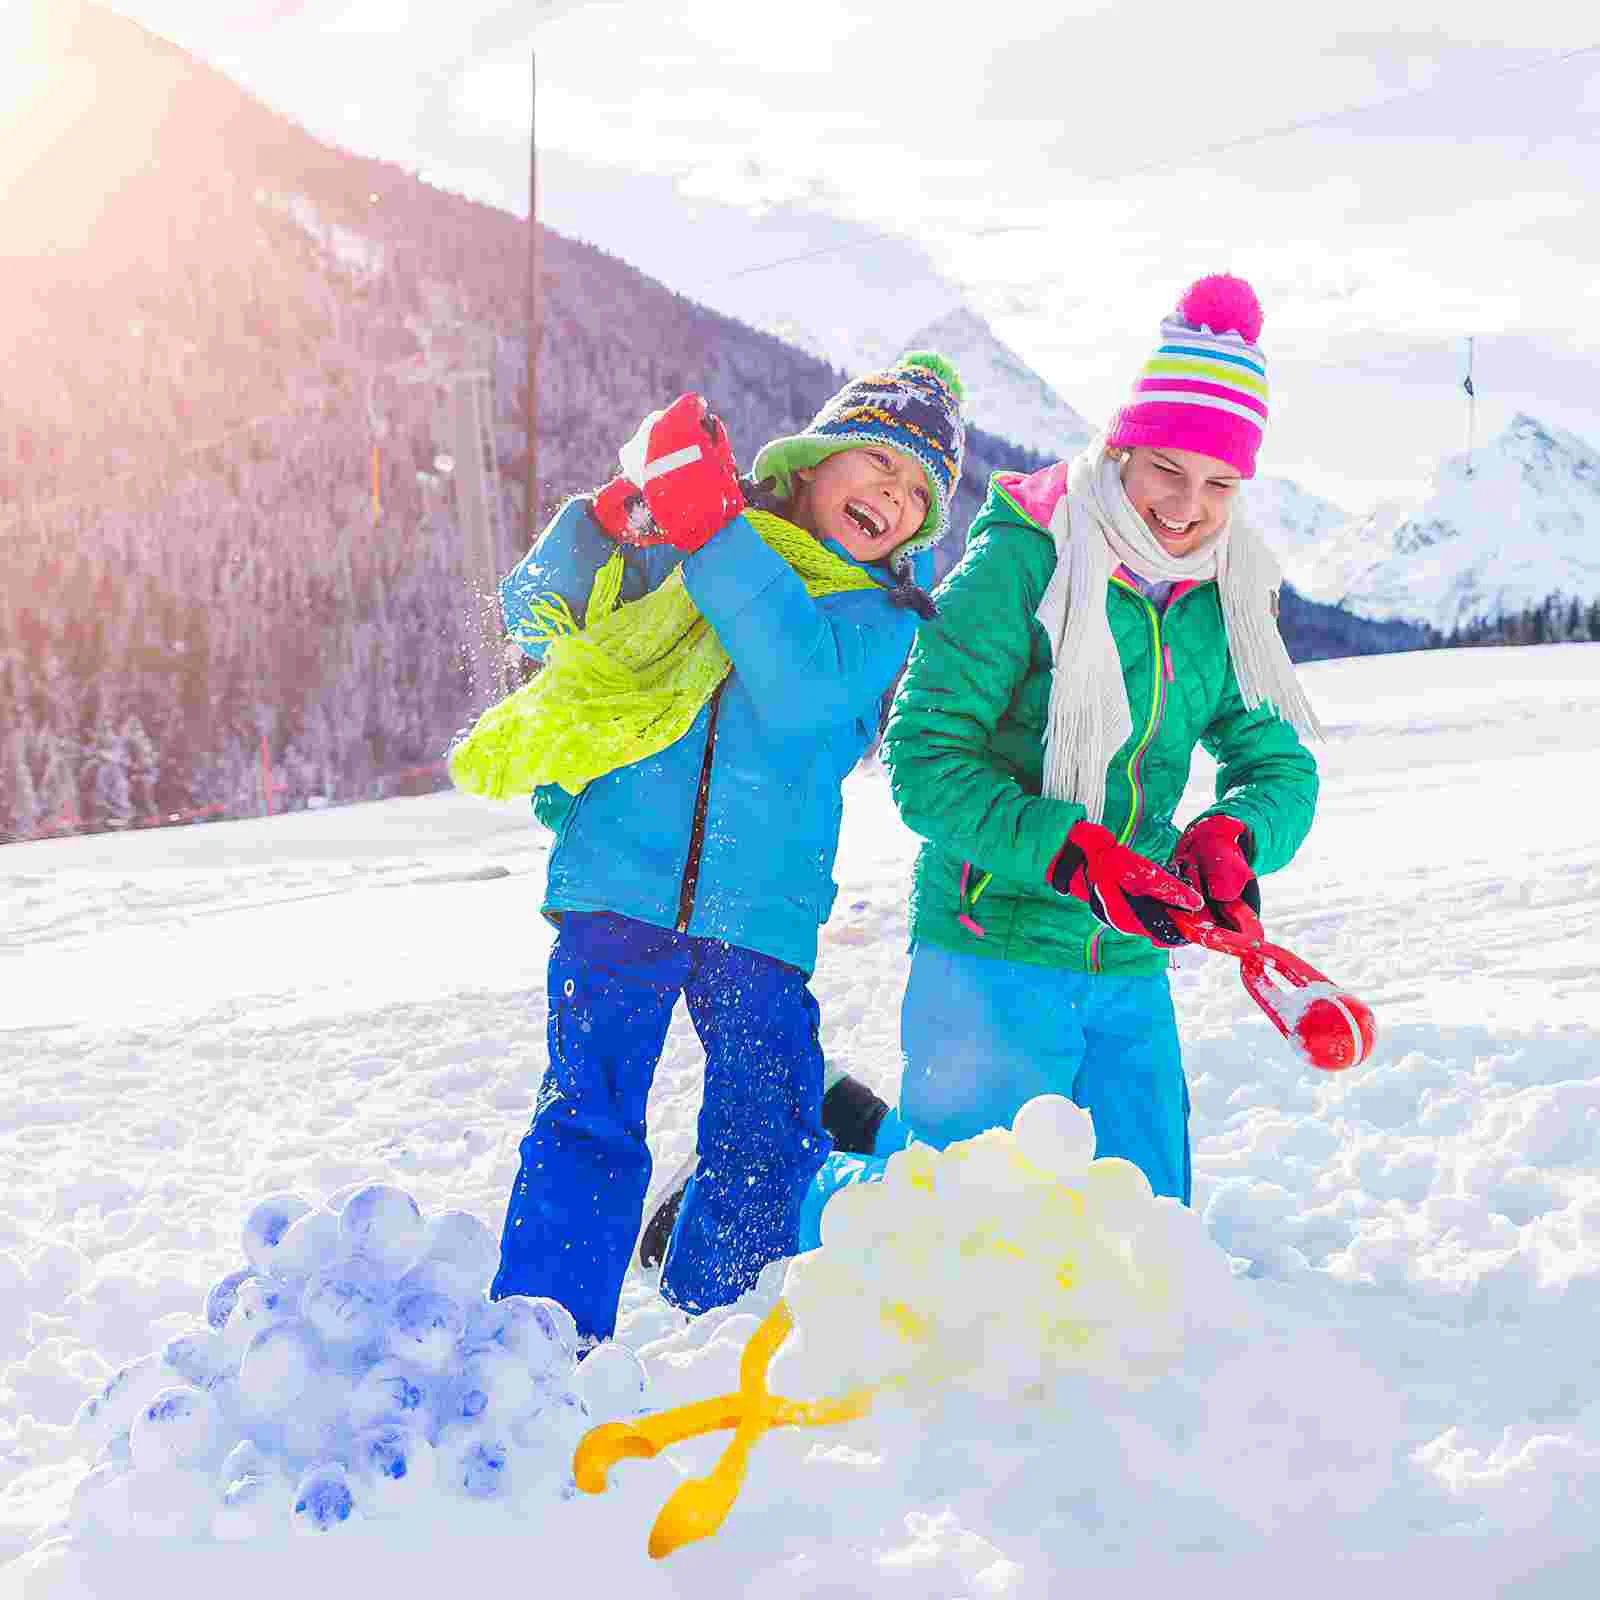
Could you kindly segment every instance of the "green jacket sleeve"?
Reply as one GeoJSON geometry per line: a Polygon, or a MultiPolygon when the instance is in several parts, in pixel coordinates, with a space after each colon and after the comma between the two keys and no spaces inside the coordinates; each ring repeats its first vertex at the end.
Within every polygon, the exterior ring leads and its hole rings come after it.
{"type": "Polygon", "coordinates": [[[1222,703],[1201,739],[1202,746],[1218,763],[1215,804],[1199,815],[1226,814],[1248,825],[1253,839],[1252,866],[1259,876],[1285,867],[1305,840],[1313,820],[1320,784],[1316,760],[1292,726],[1268,706],[1246,709],[1230,659],[1222,703]]]}
{"type": "Polygon", "coordinates": [[[1035,610],[1042,593],[1023,558],[1024,541],[1040,541],[1037,530],[997,520],[973,535],[960,562],[937,592],[939,618],[920,627],[885,732],[881,750],[899,813],[912,831],[993,873],[1041,884],[1069,829],[1086,815],[1082,806],[1029,793],[993,753],[994,735],[1029,667],[1035,610]]]}

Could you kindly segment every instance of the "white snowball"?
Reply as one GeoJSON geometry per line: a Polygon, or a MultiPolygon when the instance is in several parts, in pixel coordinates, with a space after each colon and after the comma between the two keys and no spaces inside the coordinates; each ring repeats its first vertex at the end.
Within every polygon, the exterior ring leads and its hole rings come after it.
{"type": "Polygon", "coordinates": [[[288,1287],[263,1276],[253,1276],[239,1286],[232,1312],[223,1331],[224,1347],[231,1361],[241,1361],[248,1345],[262,1330],[297,1316],[298,1298],[288,1287]]]}
{"type": "Polygon", "coordinates": [[[79,1438],[90,1453],[96,1452],[117,1435],[126,1433],[140,1410],[157,1392],[171,1383],[159,1354],[151,1353],[121,1368],[100,1390],[81,1405],[75,1419],[75,1425],[79,1438]]]}
{"type": "Polygon", "coordinates": [[[355,1385],[348,1398],[348,1415],[353,1428],[364,1430],[381,1423],[399,1423],[424,1431],[432,1427],[440,1383],[434,1375],[400,1361],[386,1360],[369,1369],[355,1385]]]}
{"type": "Polygon", "coordinates": [[[273,1272],[275,1253],[289,1227],[313,1209],[301,1196],[290,1193],[269,1195],[255,1205],[247,1218],[242,1231],[242,1247],[247,1260],[256,1271],[263,1274],[273,1272]]]}
{"type": "Polygon", "coordinates": [[[383,1334],[386,1349],[391,1356],[435,1373],[443,1372],[455,1357],[456,1349],[466,1330],[466,1314],[460,1303],[451,1297],[429,1290],[416,1290],[402,1295],[389,1307],[383,1334]]]}
{"type": "Polygon", "coordinates": [[[220,1490],[225,1490],[231,1484],[248,1477],[268,1475],[272,1469],[268,1458],[254,1440],[247,1438],[239,1441],[229,1450],[217,1472],[216,1482],[220,1490]]]}
{"type": "Polygon", "coordinates": [[[502,1502],[514,1499],[529,1485],[534,1475],[505,1428],[463,1422],[441,1429],[437,1447],[438,1482],[448,1491],[469,1500],[502,1502]]]}
{"type": "Polygon", "coordinates": [[[1119,1157],[1101,1157],[1092,1162],[1077,1187],[1083,1196],[1088,1217],[1100,1227],[1119,1233],[1135,1231],[1147,1222],[1154,1197],[1150,1183],[1138,1165],[1119,1157]]]}
{"type": "Polygon", "coordinates": [[[415,1263],[422,1253],[425,1231],[421,1212],[412,1196],[399,1188],[383,1184],[371,1184],[348,1196],[338,1218],[343,1252],[366,1256],[388,1275],[397,1278],[415,1263]]]}
{"type": "Polygon", "coordinates": [[[533,1409],[539,1396],[538,1382],[524,1360],[497,1346],[488,1346],[471,1354],[464,1360],[457,1386],[460,1418],[470,1420],[486,1414],[497,1421],[508,1421],[533,1409]]]}
{"type": "Polygon", "coordinates": [[[497,1238],[487,1225],[474,1214],[460,1210],[448,1210],[431,1217],[426,1227],[423,1262],[437,1264],[460,1279],[462,1289],[469,1289],[474,1296],[483,1293],[491,1282],[499,1264],[499,1246],[497,1238]]]}
{"type": "Polygon", "coordinates": [[[233,1312],[241,1284],[255,1276],[255,1269],[247,1267],[230,1273],[213,1285],[206,1297],[204,1312],[206,1322],[213,1330],[220,1330],[224,1328],[233,1312]]]}
{"type": "Polygon", "coordinates": [[[326,1533],[347,1523],[354,1508],[354,1498],[344,1467],[329,1461],[309,1468],[296,1483],[291,1506],[291,1522],[296,1531],[303,1534],[326,1533]]]}
{"type": "Polygon", "coordinates": [[[329,1210],[319,1208],[310,1211],[289,1226],[280,1240],[273,1255],[273,1273],[280,1278],[305,1278],[337,1260],[343,1252],[339,1217],[329,1210]]]}
{"type": "Polygon", "coordinates": [[[435,1449],[419,1431],[401,1424],[383,1424],[357,1434],[352,1451],[352,1476],[363,1509],[379,1516],[399,1516],[414,1510],[435,1485],[438,1471],[435,1449]]]}
{"type": "Polygon", "coordinates": [[[153,1471],[184,1464],[208,1454],[216,1443],[220,1422],[216,1406],[206,1392],[186,1385],[163,1388],[136,1414],[129,1433],[133,1464],[138,1471],[153,1471]]]}
{"type": "Polygon", "coordinates": [[[1088,1111],[1062,1096],[1042,1095],[1028,1101],[1018,1111],[1013,1121],[1012,1131],[1021,1152],[1029,1162],[1067,1182],[1075,1182],[1083,1176],[1094,1157],[1095,1137],[1092,1116],[1088,1111]]]}
{"type": "Polygon", "coordinates": [[[634,1351],[609,1339],[590,1350],[578,1367],[573,1387],[584,1398],[594,1425],[630,1419],[646,1409],[649,1381],[644,1364],[634,1351]]]}
{"type": "Polygon", "coordinates": [[[576,1357],[578,1338],[575,1321],[563,1305],[550,1298],[513,1295],[477,1306],[465,1340],[469,1349],[494,1344],[522,1358],[536,1375],[563,1376],[571,1372],[576,1357]]]}
{"type": "Polygon", "coordinates": [[[324,1266],[308,1278],[299,1303],[299,1313],[330,1346],[347,1346],[378,1338],[383,1329],[393,1291],[387,1277],[371,1260],[355,1256],[324,1266]]]}
{"type": "Polygon", "coordinates": [[[230,1358],[227,1346],[221,1334],[205,1326],[170,1338],[163,1347],[161,1354],[164,1371],[170,1375],[168,1382],[176,1380],[201,1390],[214,1391],[231,1376],[236,1365],[230,1358]]]}
{"type": "Polygon", "coordinates": [[[323,1351],[314,1329],[298,1318],[277,1322],[253,1337],[241,1360],[239,1384],[241,1403],[252,1414],[261,1418],[284,1414],[303,1397],[323,1369],[323,1351]]]}

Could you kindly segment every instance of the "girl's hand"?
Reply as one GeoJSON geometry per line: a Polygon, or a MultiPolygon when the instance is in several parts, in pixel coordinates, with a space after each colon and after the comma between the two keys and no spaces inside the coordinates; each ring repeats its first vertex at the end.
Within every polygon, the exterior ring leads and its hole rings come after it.
{"type": "Polygon", "coordinates": [[[1206,903],[1198,891],[1147,858],[1119,844],[1110,829],[1083,820],[1073,826],[1047,871],[1047,879],[1058,892],[1082,900],[1099,921],[1119,932],[1146,938],[1159,947],[1168,948],[1187,943],[1172,915],[1172,907],[1198,913],[1206,903]]]}
{"type": "Polygon", "coordinates": [[[1250,911],[1259,915],[1261,904],[1259,885],[1247,856],[1253,845],[1248,826],[1231,817],[1215,813],[1190,825],[1179,840],[1172,859],[1173,871],[1202,892],[1212,916],[1227,928],[1236,929],[1240,922],[1230,909],[1242,901],[1250,911]]]}

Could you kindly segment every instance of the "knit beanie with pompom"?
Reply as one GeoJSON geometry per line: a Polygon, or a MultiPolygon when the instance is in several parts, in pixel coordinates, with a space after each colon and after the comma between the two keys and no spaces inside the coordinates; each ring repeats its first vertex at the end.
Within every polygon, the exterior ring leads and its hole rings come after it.
{"type": "Polygon", "coordinates": [[[1265,359],[1258,343],[1263,321],[1261,307],[1251,286],[1241,278],[1219,273],[1199,279],[1183,295],[1174,314],[1162,322],[1158,348],[1144,366],[1129,401],[1115,414],[1105,440],[1107,445],[1186,449],[1227,462],[1245,478],[1252,478],[1268,412],[1268,388],[1265,359]]]}
{"type": "Polygon", "coordinates": [[[964,450],[963,385],[950,361],[933,352],[907,352],[888,369],[852,379],[824,404],[803,433],[770,441],[757,453],[750,476],[759,483],[769,483],[780,501],[792,497],[794,470],[810,467],[839,452],[872,444],[885,445],[909,454],[922,465],[930,493],[930,508],[918,532],[894,553],[898,561],[937,542],[948,527],[952,497],[959,482],[964,450]]]}

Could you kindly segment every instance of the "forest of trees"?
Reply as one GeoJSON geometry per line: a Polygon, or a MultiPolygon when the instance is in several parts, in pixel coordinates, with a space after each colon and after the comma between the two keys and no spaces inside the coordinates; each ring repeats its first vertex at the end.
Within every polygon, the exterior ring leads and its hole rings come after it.
{"type": "MultiPolygon", "coordinates": [[[[500,572],[526,544],[526,227],[514,218],[322,145],[135,24],[86,6],[78,49],[115,56],[123,99],[75,128],[53,159],[94,161],[145,93],[155,158],[122,175],[75,251],[32,252],[12,237],[0,323],[0,677],[0,840],[201,815],[234,816],[437,786],[448,740],[496,691],[478,645],[491,582],[467,560],[429,372],[489,363],[504,509],[500,572]],[[263,793],[263,751],[276,788],[263,793]]],[[[538,403],[541,515],[566,494],[604,481],[642,414],[686,388],[706,392],[747,463],[762,440],[802,427],[842,376],[790,347],[675,295],[615,258],[544,231],[538,403]]],[[[1409,624],[1375,625],[1286,593],[1282,622],[1293,654],[1302,659],[1439,643],[1409,624]]],[[[974,432],[940,571],[952,564],[993,469],[1042,465],[1027,452],[974,432]]],[[[1558,607],[1536,624],[1544,637],[1596,636],[1596,609],[1573,619],[1558,607]]]]}

